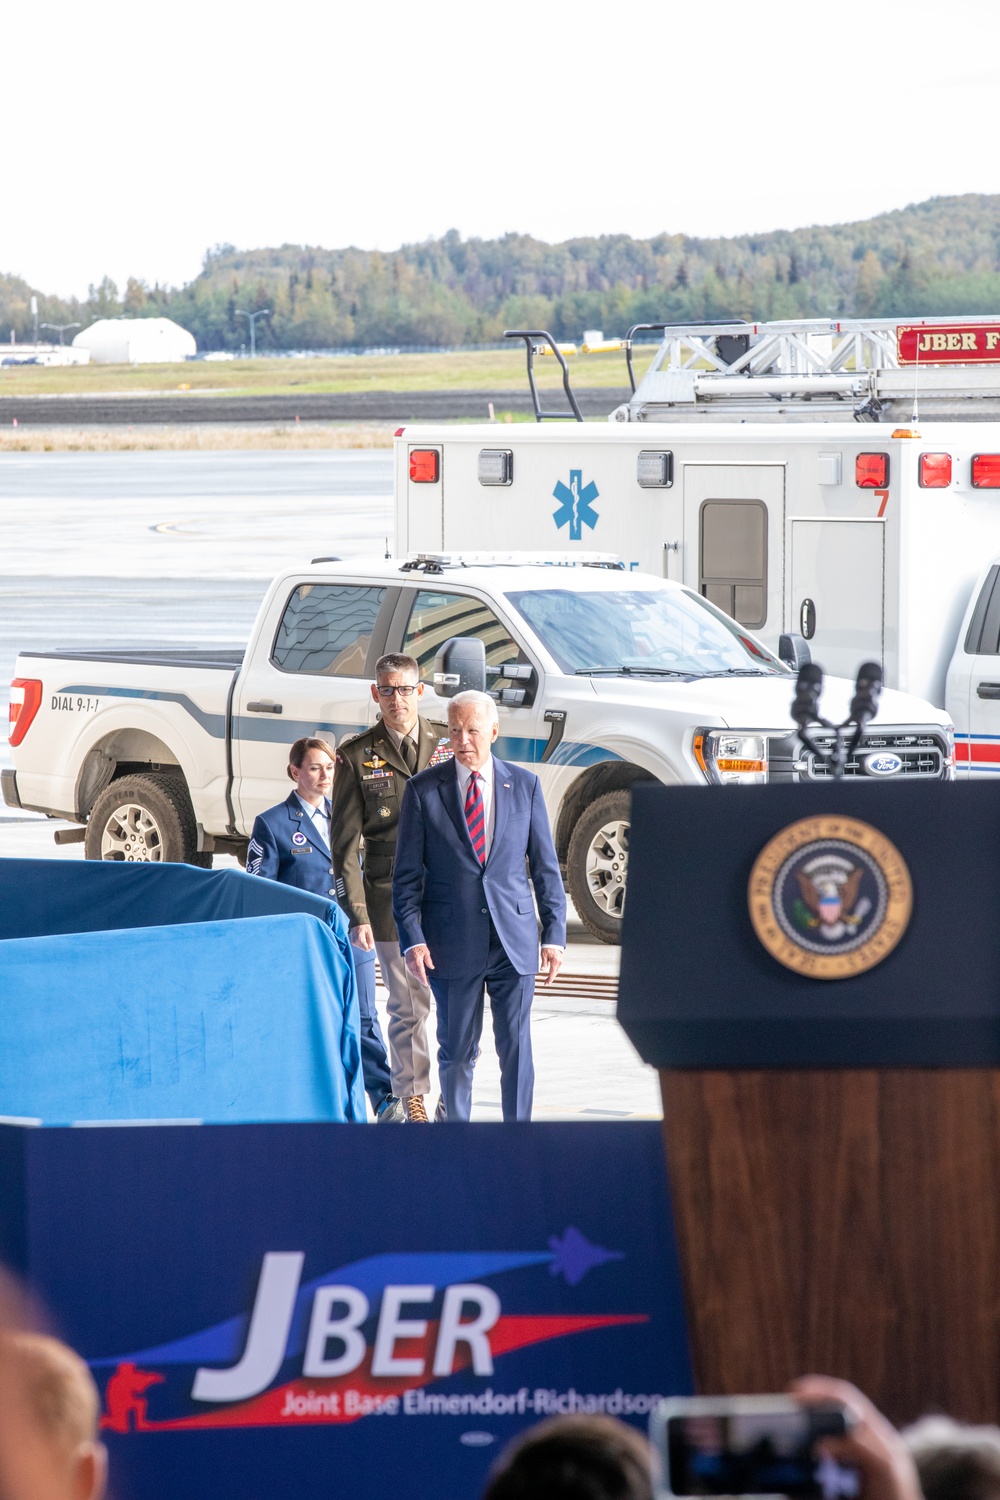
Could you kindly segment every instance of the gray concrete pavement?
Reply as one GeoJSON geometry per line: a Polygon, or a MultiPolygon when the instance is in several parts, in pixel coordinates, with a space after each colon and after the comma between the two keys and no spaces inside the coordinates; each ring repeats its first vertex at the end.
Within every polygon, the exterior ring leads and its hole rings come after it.
{"type": "MultiPolygon", "coordinates": [[[[5,736],[7,689],[17,650],[210,643],[234,646],[245,642],[266,584],[278,567],[318,555],[380,553],[392,532],[391,457],[384,452],[0,454],[0,766],[12,763],[5,736]]],[[[639,1060],[614,1018],[609,991],[617,974],[618,950],[592,941],[576,922],[567,953],[567,981],[550,993],[540,991],[532,1014],[537,1076],[536,1116],[549,1119],[660,1117],[657,1075],[639,1060]]],[[[82,845],[54,846],[52,820],[0,807],[0,857],[83,858],[82,845]]],[[[475,1118],[499,1118],[499,1076],[487,1021],[483,1053],[477,1072],[475,1118]]]]}

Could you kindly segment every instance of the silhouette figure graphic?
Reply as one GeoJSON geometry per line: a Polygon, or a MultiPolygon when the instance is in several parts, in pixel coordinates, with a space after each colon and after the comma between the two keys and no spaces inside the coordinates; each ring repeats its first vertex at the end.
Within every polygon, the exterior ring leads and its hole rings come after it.
{"type": "Polygon", "coordinates": [[[133,1418],[132,1430],[139,1430],[148,1426],[147,1403],[142,1393],[151,1386],[166,1381],[162,1374],[141,1371],[134,1363],[122,1363],[117,1368],[108,1383],[105,1395],[107,1409],[100,1422],[100,1428],[122,1433],[130,1431],[129,1417],[133,1418]]]}

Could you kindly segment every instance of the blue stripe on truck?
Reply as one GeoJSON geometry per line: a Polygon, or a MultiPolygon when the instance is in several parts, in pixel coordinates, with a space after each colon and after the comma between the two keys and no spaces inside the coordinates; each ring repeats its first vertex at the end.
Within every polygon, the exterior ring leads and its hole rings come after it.
{"type": "MultiPolygon", "coordinates": [[[[234,715],[234,738],[238,740],[290,744],[297,739],[323,731],[334,735],[337,743],[370,727],[366,724],[287,720],[279,716],[269,717],[234,715]]],[[[61,687],[55,693],[167,702],[174,703],[188,713],[210,737],[225,740],[226,715],[205,712],[185,693],[83,684],[61,687]]],[[[563,740],[557,747],[548,765],[583,768],[604,762],[622,760],[615,752],[588,743],[563,740]]],[[[549,739],[508,736],[501,736],[497,742],[497,754],[502,759],[529,765],[540,761],[549,739]]]]}
{"type": "MultiPolygon", "coordinates": [[[[291,744],[295,739],[315,734],[318,729],[333,734],[339,739],[362,731],[366,726],[362,724],[333,723],[321,721],[294,721],[276,717],[268,719],[236,715],[234,719],[234,737],[238,739],[291,744]]],[[[210,737],[225,740],[226,715],[204,712],[185,694],[176,692],[90,685],[69,685],[55,691],[59,694],[101,696],[175,703],[191,716],[210,737]]]]}

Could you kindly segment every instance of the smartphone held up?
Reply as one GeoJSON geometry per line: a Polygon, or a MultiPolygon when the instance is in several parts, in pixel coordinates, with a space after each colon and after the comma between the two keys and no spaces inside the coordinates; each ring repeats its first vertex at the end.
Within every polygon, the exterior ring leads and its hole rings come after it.
{"type": "Polygon", "coordinates": [[[854,1423],[853,1415],[839,1403],[804,1404],[790,1397],[779,1395],[723,1398],[676,1398],[662,1402],[652,1416],[650,1434],[662,1466],[661,1496],[784,1496],[796,1500],[854,1500],[860,1493],[860,1476],[855,1469],[844,1467],[816,1448],[823,1438],[845,1437],[854,1423]]]}

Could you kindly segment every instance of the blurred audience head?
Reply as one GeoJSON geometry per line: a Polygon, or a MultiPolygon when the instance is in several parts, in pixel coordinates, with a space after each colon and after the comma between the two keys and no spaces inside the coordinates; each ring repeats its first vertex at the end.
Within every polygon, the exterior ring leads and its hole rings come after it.
{"type": "Polygon", "coordinates": [[[652,1449],[642,1434],[612,1417],[579,1415],[555,1418],[537,1425],[506,1448],[492,1468],[482,1500],[653,1500],[652,1449]]]}
{"type": "Polygon", "coordinates": [[[107,1452],[97,1437],[101,1402],[88,1366],[68,1346],[47,1335],[9,1329],[0,1335],[0,1400],[4,1416],[0,1426],[0,1500],[100,1500],[106,1487],[107,1452]]]}
{"type": "Polygon", "coordinates": [[[1000,1427],[963,1425],[943,1416],[929,1416],[904,1430],[902,1435],[915,1463],[925,1500],[1000,1500],[1000,1427]]]}

